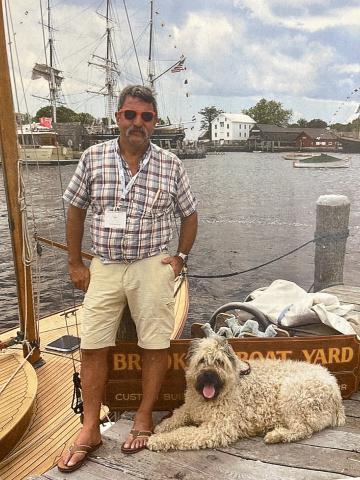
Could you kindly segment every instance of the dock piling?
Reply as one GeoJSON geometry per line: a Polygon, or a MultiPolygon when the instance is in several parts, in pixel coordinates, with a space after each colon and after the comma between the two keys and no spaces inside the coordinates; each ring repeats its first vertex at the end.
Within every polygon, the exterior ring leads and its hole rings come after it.
{"type": "Polygon", "coordinates": [[[336,285],[343,284],[343,273],[348,232],[349,223],[350,203],[349,199],[343,195],[323,195],[318,198],[316,211],[315,254],[314,291],[318,291],[331,286],[336,285]]]}

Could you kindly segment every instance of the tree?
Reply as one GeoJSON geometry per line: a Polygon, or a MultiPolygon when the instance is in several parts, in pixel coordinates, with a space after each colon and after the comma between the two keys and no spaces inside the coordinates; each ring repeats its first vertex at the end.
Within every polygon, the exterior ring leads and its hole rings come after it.
{"type": "Polygon", "coordinates": [[[307,123],[307,127],[310,128],[325,128],[327,127],[327,123],[324,121],[320,119],[312,119],[307,123]]]}
{"type": "Polygon", "coordinates": [[[224,113],[223,110],[219,109],[214,106],[210,106],[212,107],[206,107],[200,110],[198,113],[202,116],[200,130],[208,133],[208,137],[211,141],[212,140],[211,135],[211,123],[219,114],[224,113]]]}
{"type": "Polygon", "coordinates": [[[343,124],[338,122],[339,123],[332,124],[330,129],[342,132],[349,131],[351,130],[350,124],[343,124]]]}
{"type": "Polygon", "coordinates": [[[292,115],[292,110],[285,110],[280,102],[277,102],[273,100],[269,101],[263,98],[254,106],[247,110],[243,110],[243,113],[250,116],[252,118],[258,123],[267,124],[274,124],[280,126],[287,126],[292,115]]]}
{"type": "MultiPolygon", "coordinates": [[[[77,116],[78,114],[72,110],[66,107],[62,106],[59,106],[56,111],[57,115],[57,123],[75,122],[78,121],[77,116]]],[[[52,118],[52,108],[51,106],[47,106],[38,110],[34,118],[34,120],[38,122],[40,117],[47,117],[52,118]]]]}
{"type": "Polygon", "coordinates": [[[96,119],[91,114],[82,112],[78,114],[77,115],[77,120],[75,120],[81,123],[81,124],[90,125],[94,123],[96,119]]]}
{"type": "Polygon", "coordinates": [[[308,126],[308,123],[306,119],[305,118],[302,118],[298,119],[298,120],[295,125],[296,125],[300,127],[304,128],[308,126]]]}

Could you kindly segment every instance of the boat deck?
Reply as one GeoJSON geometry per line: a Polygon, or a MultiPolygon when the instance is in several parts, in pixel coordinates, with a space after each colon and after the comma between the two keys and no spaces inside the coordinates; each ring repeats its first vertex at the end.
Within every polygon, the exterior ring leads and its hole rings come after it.
{"type": "MultiPolygon", "coordinates": [[[[70,439],[74,437],[81,427],[79,415],[75,415],[70,408],[72,397],[72,360],[70,354],[62,356],[42,351],[42,358],[46,361],[45,365],[36,370],[36,375],[38,383],[34,414],[29,424],[26,432],[21,442],[14,449],[0,464],[0,479],[5,480],[17,480],[27,478],[31,473],[42,472],[52,467],[70,439]]],[[[59,325],[64,325],[64,321],[59,315],[53,315],[40,324],[40,335],[44,346],[56,338],[69,333],[76,335],[76,329],[73,317],[69,320],[68,329],[64,326],[59,329],[59,325]]],[[[75,352],[74,359],[77,369],[79,368],[79,353],[75,352]]],[[[12,403],[18,400],[17,394],[13,393],[12,403]]],[[[2,338],[7,337],[3,333],[2,338]]]]}
{"type": "MultiPolygon", "coordinates": [[[[207,479],[240,480],[329,480],[360,478],[360,393],[356,392],[350,399],[344,401],[346,412],[346,424],[342,427],[328,429],[313,435],[311,439],[289,444],[267,445],[258,437],[240,441],[227,448],[180,452],[156,453],[145,450],[135,455],[125,455],[120,452],[120,445],[133,423],[125,416],[104,434],[104,445],[92,455],[80,470],[71,474],[71,480],[140,479],[162,480],[169,479],[203,480],[207,479]]],[[[353,303],[355,311],[360,311],[360,287],[340,286],[326,290],[337,295],[342,303],[353,303]]],[[[40,480],[63,480],[64,476],[55,468],[36,478],[40,480]]],[[[320,333],[318,326],[315,332],[308,329],[303,334],[312,335],[320,333]]]]}
{"type": "MultiPolygon", "coordinates": [[[[42,348],[41,356],[46,363],[35,371],[29,363],[25,362],[25,369],[21,369],[11,383],[0,396],[0,458],[6,457],[0,463],[0,480],[23,480],[46,471],[54,466],[64,450],[81,428],[80,416],[74,414],[71,408],[73,389],[73,371],[80,371],[80,358],[78,350],[72,354],[61,354],[45,350],[45,346],[52,341],[66,335],[79,336],[79,328],[81,324],[82,312],[81,307],[68,315],[61,313],[44,318],[38,323],[42,348]],[[11,450],[17,439],[24,435],[20,442],[11,450]],[[9,444],[9,434],[13,435],[9,444]]],[[[175,325],[172,338],[177,338],[181,335],[188,310],[188,281],[181,282],[180,277],[175,286],[175,325]]],[[[3,386],[9,379],[19,364],[23,363],[22,354],[22,346],[7,349],[5,354],[0,353],[0,393],[3,386]]],[[[0,334],[0,341],[16,335],[16,329],[0,334]]],[[[100,416],[106,417],[105,407],[100,416]]]]}

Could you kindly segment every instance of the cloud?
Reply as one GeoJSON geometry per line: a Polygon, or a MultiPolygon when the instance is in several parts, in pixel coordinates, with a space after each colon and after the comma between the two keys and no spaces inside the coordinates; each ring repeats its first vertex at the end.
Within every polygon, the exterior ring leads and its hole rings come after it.
{"type": "MultiPolygon", "coordinates": [[[[345,99],[359,84],[360,67],[351,41],[357,34],[360,9],[350,0],[305,0],[293,3],[283,0],[217,0],[213,2],[183,0],[181,12],[176,2],[168,2],[156,17],[155,56],[161,60],[156,65],[157,75],[173,63],[183,54],[187,57],[185,72],[165,75],[157,85],[159,103],[164,116],[186,119],[201,108],[211,104],[236,112],[253,105],[261,97],[283,101],[286,108],[293,108],[307,118],[321,117],[323,112],[315,110],[321,105],[326,120],[335,104],[345,99]],[[328,100],[328,108],[323,107],[328,100]]],[[[62,1],[53,6],[53,14],[58,65],[63,71],[66,78],[63,85],[69,107],[77,111],[86,111],[96,116],[104,116],[104,97],[85,92],[100,90],[104,84],[104,71],[96,67],[88,68],[88,60],[98,63],[91,53],[105,57],[105,23],[103,18],[96,14],[93,0],[84,0],[66,5],[62,1]]],[[[11,3],[16,39],[31,114],[47,102],[31,95],[48,96],[48,85],[44,80],[30,81],[31,71],[35,62],[44,62],[43,44],[38,0],[19,0],[11,3]]],[[[113,24],[115,41],[114,48],[121,72],[121,85],[141,81],[124,12],[119,8],[117,12],[118,22],[113,24]]],[[[135,6],[142,7],[142,1],[127,2],[142,70],[146,73],[148,12],[142,9],[135,11],[135,6]]]]}
{"type": "Polygon", "coordinates": [[[358,4],[349,5],[343,4],[339,6],[332,7],[330,1],[326,0],[306,0],[292,5],[282,0],[235,0],[235,5],[241,8],[245,8],[253,17],[268,25],[273,25],[290,29],[313,32],[331,28],[358,26],[360,22],[360,8],[358,4]],[[322,7],[317,9],[318,5],[322,7]]]}
{"type": "Polygon", "coordinates": [[[174,36],[179,44],[183,45],[185,51],[191,52],[191,60],[196,76],[195,90],[197,94],[204,94],[224,96],[229,95],[237,95],[242,96],[275,94],[310,95],[315,94],[317,89],[317,83],[323,71],[329,68],[336,58],[336,52],[330,47],[314,41],[310,41],[303,35],[294,36],[287,33],[281,33],[277,37],[264,39],[263,35],[257,35],[246,26],[244,22],[238,19],[232,23],[225,15],[217,14],[215,23],[215,16],[205,16],[192,12],[181,27],[174,27],[174,36]]]}
{"type": "MultiPolygon", "coordinates": [[[[359,74],[360,72],[360,65],[359,63],[355,64],[350,64],[340,63],[336,66],[335,70],[342,73],[349,74],[359,74]]],[[[359,80],[359,86],[360,84],[360,78],[359,80]]]]}

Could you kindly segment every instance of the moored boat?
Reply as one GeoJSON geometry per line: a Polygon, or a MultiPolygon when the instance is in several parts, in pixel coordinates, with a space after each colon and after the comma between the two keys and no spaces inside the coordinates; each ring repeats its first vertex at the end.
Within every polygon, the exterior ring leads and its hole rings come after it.
{"type": "Polygon", "coordinates": [[[72,150],[67,147],[59,145],[57,132],[52,129],[46,128],[35,122],[34,124],[24,125],[17,129],[19,159],[26,162],[28,164],[50,165],[60,163],[64,164],[73,163],[77,163],[78,160],[73,160],[72,150]]]}
{"type": "Polygon", "coordinates": [[[326,154],[322,153],[318,155],[309,156],[304,158],[301,158],[293,161],[293,166],[297,168],[346,168],[350,167],[350,157],[346,156],[341,158],[326,154]]]}
{"type": "Polygon", "coordinates": [[[311,152],[291,152],[293,153],[288,153],[282,157],[286,160],[294,160],[311,157],[314,156],[319,155],[319,153],[311,152]]]}

